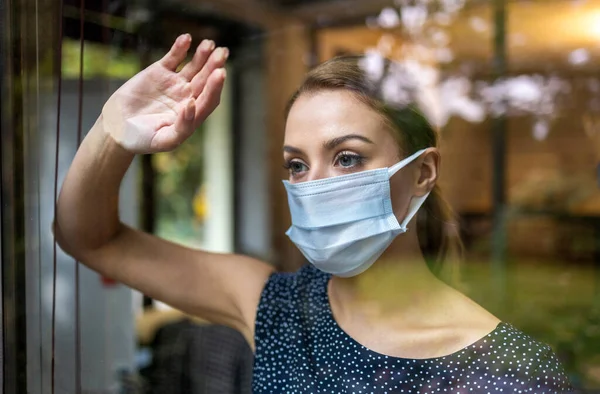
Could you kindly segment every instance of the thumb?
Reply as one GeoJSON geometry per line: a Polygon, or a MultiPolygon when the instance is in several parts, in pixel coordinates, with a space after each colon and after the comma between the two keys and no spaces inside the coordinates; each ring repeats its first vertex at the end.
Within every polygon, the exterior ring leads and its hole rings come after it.
{"type": "Polygon", "coordinates": [[[188,99],[178,113],[174,124],[164,127],[157,131],[157,132],[153,139],[153,147],[161,151],[168,151],[174,149],[186,140],[194,132],[195,128],[194,124],[196,108],[195,101],[192,99],[188,99]]]}

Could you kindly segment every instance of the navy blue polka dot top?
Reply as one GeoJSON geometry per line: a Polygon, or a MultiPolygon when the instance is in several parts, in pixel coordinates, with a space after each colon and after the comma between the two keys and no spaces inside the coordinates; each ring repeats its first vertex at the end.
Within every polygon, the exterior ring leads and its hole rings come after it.
{"type": "Polygon", "coordinates": [[[327,284],[331,276],[307,265],[295,273],[275,273],[269,279],[262,293],[256,317],[255,342],[256,347],[253,382],[253,393],[472,393],[560,393],[570,391],[570,385],[556,357],[548,346],[538,342],[506,323],[500,323],[494,331],[473,344],[448,356],[426,359],[408,359],[391,357],[374,352],[355,341],[338,326],[331,312],[327,291],[327,284]]]}

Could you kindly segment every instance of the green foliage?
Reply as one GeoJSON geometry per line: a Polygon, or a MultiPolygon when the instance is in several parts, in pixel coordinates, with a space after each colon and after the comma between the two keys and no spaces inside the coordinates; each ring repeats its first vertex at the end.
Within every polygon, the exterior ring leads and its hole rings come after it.
{"type": "Polygon", "coordinates": [[[202,238],[202,227],[200,219],[196,217],[194,210],[193,203],[202,183],[203,159],[203,132],[200,128],[187,141],[174,151],[157,154],[153,155],[153,165],[157,173],[157,234],[162,237],[192,246],[198,246],[202,238]]]}
{"type": "Polygon", "coordinates": [[[465,265],[463,273],[468,295],[502,320],[510,323],[533,337],[550,345],[559,355],[569,373],[576,380],[584,380],[586,387],[600,388],[600,377],[588,375],[588,368],[600,368],[600,292],[595,288],[600,285],[600,280],[592,267],[579,264],[571,265],[549,262],[537,263],[518,261],[508,265],[506,274],[507,282],[506,294],[501,303],[492,290],[494,280],[489,264],[473,263],[465,265]]]}
{"type": "MultiPolygon", "coordinates": [[[[139,57],[136,53],[128,52],[123,52],[110,46],[86,41],[84,44],[83,75],[85,79],[98,78],[128,79],[140,71],[140,62],[139,57]]],[[[65,78],[78,78],[80,70],[80,41],[66,38],[63,41],[63,46],[62,73],[65,78]]]]}

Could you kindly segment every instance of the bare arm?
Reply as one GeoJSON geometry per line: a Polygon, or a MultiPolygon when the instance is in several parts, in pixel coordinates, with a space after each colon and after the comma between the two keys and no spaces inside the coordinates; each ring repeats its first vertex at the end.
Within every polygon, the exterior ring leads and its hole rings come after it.
{"type": "Polygon", "coordinates": [[[183,142],[218,104],[225,74],[222,68],[226,57],[209,46],[199,47],[192,61],[177,74],[174,69],[182,61],[189,46],[189,37],[180,38],[163,59],[140,73],[115,93],[104,107],[103,113],[86,137],[77,153],[61,189],[55,223],[55,234],[60,245],[64,250],[92,269],[186,312],[240,330],[252,345],[255,315],[262,287],[273,269],[265,263],[245,256],[208,253],[183,247],[131,228],[121,223],[118,214],[119,186],[136,153],[145,153],[169,150],[183,142]]]}

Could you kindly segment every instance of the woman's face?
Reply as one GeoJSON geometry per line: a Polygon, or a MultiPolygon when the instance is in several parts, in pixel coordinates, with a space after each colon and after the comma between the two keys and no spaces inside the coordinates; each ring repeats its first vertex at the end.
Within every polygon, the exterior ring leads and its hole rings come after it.
{"type": "MultiPolygon", "coordinates": [[[[402,159],[398,144],[379,114],[357,99],[349,92],[341,90],[330,90],[301,95],[293,105],[287,119],[283,151],[285,167],[289,170],[289,182],[296,183],[321,179],[368,170],[392,166],[402,159]]],[[[395,213],[399,221],[403,218],[420,176],[419,167],[414,162],[391,177],[392,200],[395,213]]]]}

